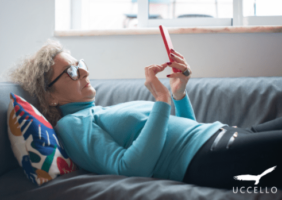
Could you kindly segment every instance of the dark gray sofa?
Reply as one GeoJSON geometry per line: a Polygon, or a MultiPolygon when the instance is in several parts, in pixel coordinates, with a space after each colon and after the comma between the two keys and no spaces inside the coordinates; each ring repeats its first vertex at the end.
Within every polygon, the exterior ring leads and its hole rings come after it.
{"type": "MultiPolygon", "coordinates": [[[[134,200],[141,199],[172,199],[176,200],[191,199],[217,199],[282,199],[282,192],[280,188],[276,194],[268,193],[235,193],[231,190],[214,189],[175,181],[142,177],[131,177],[111,175],[97,175],[83,170],[79,170],[59,177],[39,187],[30,182],[25,176],[23,171],[19,166],[12,152],[7,132],[7,121],[6,117],[9,100],[9,93],[12,92],[23,97],[28,101],[36,105],[36,100],[29,95],[17,84],[1,82],[0,87],[0,188],[0,200],[25,199],[45,200],[66,199],[70,200],[85,199],[130,199],[134,200]]],[[[241,77],[239,78],[191,78],[188,83],[186,90],[189,96],[194,109],[197,121],[204,123],[209,123],[218,120],[231,126],[246,127],[273,119],[282,116],[282,77],[241,77]]],[[[93,85],[97,92],[95,101],[96,105],[107,106],[129,101],[142,100],[154,101],[154,98],[144,85],[145,79],[127,79],[125,80],[118,79],[114,80],[91,80],[91,84],[93,85]]],[[[163,84],[170,89],[169,84],[169,79],[160,79],[163,84]]],[[[172,103],[171,115],[175,113],[174,106],[172,103]]]]}

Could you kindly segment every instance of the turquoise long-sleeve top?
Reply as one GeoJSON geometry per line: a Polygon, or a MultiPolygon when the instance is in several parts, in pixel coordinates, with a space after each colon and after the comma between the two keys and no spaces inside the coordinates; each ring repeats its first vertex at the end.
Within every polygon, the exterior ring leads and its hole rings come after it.
{"type": "Polygon", "coordinates": [[[109,174],[131,176],[151,177],[179,181],[183,180],[186,170],[193,157],[203,144],[220,128],[226,125],[218,121],[211,123],[197,123],[191,103],[186,92],[185,97],[177,101],[172,97],[175,107],[175,115],[170,115],[171,105],[165,102],[159,101],[132,101],[104,107],[95,105],[95,100],[90,102],[79,102],[71,103],[60,106],[63,116],[54,128],[66,151],[70,158],[81,168],[97,174],[109,174]]]}

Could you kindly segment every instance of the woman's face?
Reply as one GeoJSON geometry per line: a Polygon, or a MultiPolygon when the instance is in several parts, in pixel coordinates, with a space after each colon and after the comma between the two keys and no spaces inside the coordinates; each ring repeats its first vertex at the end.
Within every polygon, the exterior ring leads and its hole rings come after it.
{"type": "MultiPolygon", "coordinates": [[[[90,85],[89,76],[89,72],[81,68],[78,68],[80,76],[77,80],[73,80],[69,77],[67,73],[65,73],[52,85],[51,96],[49,103],[51,105],[55,104],[56,105],[62,105],[73,102],[82,102],[93,101],[95,98],[96,90],[90,85]]],[[[55,56],[54,60],[55,64],[52,66],[53,72],[52,77],[50,83],[56,78],[67,68],[71,65],[77,65],[78,61],[68,53],[62,52],[55,56]]]]}

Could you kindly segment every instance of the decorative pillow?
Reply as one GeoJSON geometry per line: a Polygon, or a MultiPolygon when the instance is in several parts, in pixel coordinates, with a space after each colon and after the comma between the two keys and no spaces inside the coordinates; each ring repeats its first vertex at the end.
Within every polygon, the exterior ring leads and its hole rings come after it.
{"type": "Polygon", "coordinates": [[[14,154],[17,159],[19,164],[23,169],[28,179],[30,179],[34,184],[40,185],[53,179],[60,175],[62,175],[74,171],[78,168],[71,160],[66,153],[61,143],[60,143],[52,126],[38,110],[22,98],[12,93],[10,95],[11,100],[9,105],[7,114],[8,132],[9,138],[11,142],[11,146],[14,154]]]}

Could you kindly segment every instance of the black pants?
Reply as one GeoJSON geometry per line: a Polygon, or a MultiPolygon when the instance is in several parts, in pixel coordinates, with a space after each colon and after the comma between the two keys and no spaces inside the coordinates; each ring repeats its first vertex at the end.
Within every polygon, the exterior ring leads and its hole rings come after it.
{"type": "Polygon", "coordinates": [[[220,131],[218,131],[203,145],[192,159],[184,177],[183,182],[200,186],[228,189],[245,186],[246,187],[275,187],[279,189],[282,187],[282,117],[248,128],[235,128],[228,126],[222,127],[227,130],[221,138],[214,149],[211,151],[211,146],[220,131]],[[256,186],[254,181],[240,181],[233,178],[234,176],[243,175],[260,175],[266,170],[275,166],[277,166],[273,171],[261,177],[259,182],[256,186]],[[238,135],[228,149],[226,147],[228,142],[235,132],[238,132],[238,135]]]}

